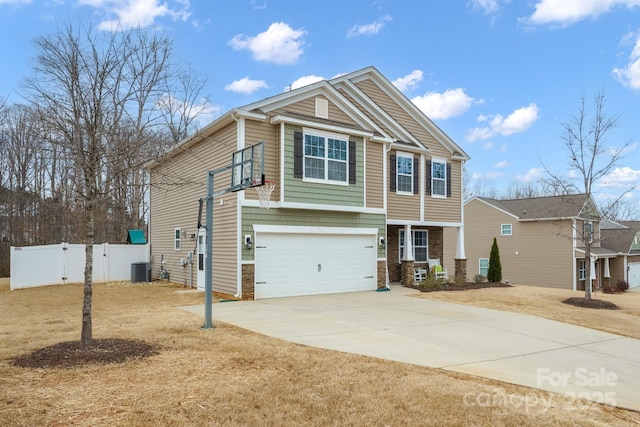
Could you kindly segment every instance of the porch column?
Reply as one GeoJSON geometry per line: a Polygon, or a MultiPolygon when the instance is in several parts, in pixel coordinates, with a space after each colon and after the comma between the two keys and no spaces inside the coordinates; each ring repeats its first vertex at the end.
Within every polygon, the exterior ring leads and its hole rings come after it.
{"type": "Polygon", "coordinates": [[[605,258],[603,259],[604,263],[604,272],[602,281],[601,286],[604,290],[605,289],[609,288],[611,283],[610,272],[610,263],[609,265],[610,260],[609,258],[605,258]]]}
{"type": "Polygon", "coordinates": [[[604,258],[604,278],[610,278],[610,269],[609,258],[604,258]]]}
{"type": "Polygon", "coordinates": [[[403,286],[414,286],[414,263],[413,248],[411,230],[411,224],[406,224],[404,232],[404,245],[403,254],[401,262],[401,282],[403,286]]]}
{"type": "Polygon", "coordinates": [[[464,226],[457,227],[457,240],[455,262],[455,266],[454,277],[455,283],[462,284],[466,282],[467,274],[467,262],[465,253],[464,236],[464,226]]]}
{"type": "Polygon", "coordinates": [[[590,260],[590,276],[589,285],[593,287],[594,283],[596,279],[596,275],[595,262],[597,258],[592,256],[590,260]]]}

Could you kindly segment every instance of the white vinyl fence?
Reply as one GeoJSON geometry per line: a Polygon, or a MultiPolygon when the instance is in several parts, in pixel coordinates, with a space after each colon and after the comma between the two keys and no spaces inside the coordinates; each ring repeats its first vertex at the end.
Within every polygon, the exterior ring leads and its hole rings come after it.
{"type": "MultiPolygon", "coordinates": [[[[17,289],[58,284],[75,283],[84,283],[85,253],[85,245],[63,243],[55,245],[18,247],[10,247],[10,289],[17,289]]],[[[93,251],[93,281],[97,283],[110,281],[131,279],[131,263],[149,262],[149,245],[132,245],[110,244],[94,244],[93,251]]]]}

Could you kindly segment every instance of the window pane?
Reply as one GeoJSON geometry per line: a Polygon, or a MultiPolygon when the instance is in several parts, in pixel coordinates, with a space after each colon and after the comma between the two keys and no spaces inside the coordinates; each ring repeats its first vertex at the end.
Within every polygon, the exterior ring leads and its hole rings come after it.
{"type": "Polygon", "coordinates": [[[324,159],[319,159],[307,157],[305,160],[305,177],[310,178],[325,179],[324,168],[324,159]]]}
{"type": "Polygon", "coordinates": [[[328,161],[328,179],[330,180],[346,182],[347,178],[347,164],[344,162],[328,161]]]}
{"type": "Polygon", "coordinates": [[[445,163],[433,162],[432,165],[432,177],[435,178],[441,179],[445,179],[445,163]]]}
{"type": "Polygon", "coordinates": [[[414,244],[416,247],[421,246],[425,246],[426,248],[427,242],[427,235],[426,231],[415,231],[414,234],[414,244]]]}
{"type": "Polygon", "coordinates": [[[347,161],[347,146],[346,141],[333,139],[328,139],[328,145],[327,149],[328,153],[328,158],[331,159],[347,161]]]}
{"type": "Polygon", "coordinates": [[[398,156],[397,159],[397,173],[400,174],[411,175],[412,171],[413,159],[408,157],[402,157],[398,156]]]}
{"type": "Polygon", "coordinates": [[[479,266],[480,266],[479,271],[480,269],[480,274],[486,277],[488,273],[489,263],[489,259],[480,259],[479,266]]]}
{"type": "Polygon", "coordinates": [[[325,145],[324,147],[325,142],[323,137],[312,135],[305,135],[305,156],[321,157],[324,158],[325,156],[325,145]]]}
{"type": "Polygon", "coordinates": [[[427,262],[427,248],[425,247],[417,247],[417,245],[414,249],[414,257],[416,262],[427,262]]]}
{"type": "Polygon", "coordinates": [[[412,192],[412,182],[413,180],[411,176],[401,175],[400,174],[397,178],[397,191],[406,192],[412,192]]]}
{"type": "Polygon", "coordinates": [[[445,181],[443,180],[438,180],[434,179],[432,183],[432,194],[439,195],[445,195],[445,181]]]}

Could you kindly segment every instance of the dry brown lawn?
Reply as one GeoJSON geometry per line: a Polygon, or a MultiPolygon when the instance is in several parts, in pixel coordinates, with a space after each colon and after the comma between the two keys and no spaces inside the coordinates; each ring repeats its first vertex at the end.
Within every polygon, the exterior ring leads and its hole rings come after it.
{"type": "Polygon", "coordinates": [[[572,306],[561,302],[569,298],[584,296],[584,291],[575,291],[529,286],[518,285],[508,288],[488,288],[465,291],[430,292],[420,293],[416,297],[459,303],[532,315],[582,326],[607,332],[630,337],[640,339],[640,291],[613,294],[605,294],[600,292],[593,294],[593,298],[611,302],[618,306],[619,310],[592,309],[572,306]]]}
{"type": "Polygon", "coordinates": [[[446,426],[533,426],[548,425],[623,426],[640,424],[640,413],[583,402],[579,404],[560,395],[471,376],[360,356],[306,347],[259,335],[219,322],[213,331],[201,331],[202,318],[177,307],[204,302],[202,293],[182,293],[167,283],[135,284],[126,283],[94,285],[94,338],[117,338],[142,340],[161,348],[159,355],[115,365],[96,365],[70,369],[28,369],[11,366],[9,359],[48,345],[80,338],[82,285],[68,285],[9,291],[6,281],[0,287],[0,426],[139,426],[143,425],[208,426],[228,425],[255,426],[342,425],[373,426],[431,425],[446,426]]]}

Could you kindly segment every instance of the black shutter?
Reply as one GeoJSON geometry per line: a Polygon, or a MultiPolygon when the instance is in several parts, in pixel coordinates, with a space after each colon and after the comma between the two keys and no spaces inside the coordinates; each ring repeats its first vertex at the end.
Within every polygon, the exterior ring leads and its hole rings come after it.
{"type": "Polygon", "coordinates": [[[431,160],[427,160],[426,163],[426,173],[425,184],[426,182],[425,190],[425,194],[427,195],[431,195],[432,193],[431,183],[432,173],[432,164],[431,160]]]}
{"type": "Polygon", "coordinates": [[[446,182],[446,194],[447,198],[452,196],[451,185],[451,164],[448,163],[446,169],[446,175],[447,173],[446,182]]]}
{"type": "Polygon", "coordinates": [[[419,167],[420,163],[419,158],[414,158],[413,161],[413,193],[415,194],[419,194],[419,167]]]}
{"type": "Polygon", "coordinates": [[[295,131],[294,134],[294,178],[303,178],[303,133],[299,131],[295,131]]]}
{"type": "Polygon", "coordinates": [[[349,184],[356,184],[356,141],[349,141],[349,153],[348,151],[349,159],[349,184]]]}
{"type": "Polygon", "coordinates": [[[390,155],[390,169],[389,167],[390,173],[390,191],[396,191],[397,186],[396,182],[397,176],[397,162],[396,155],[390,155]]]}

